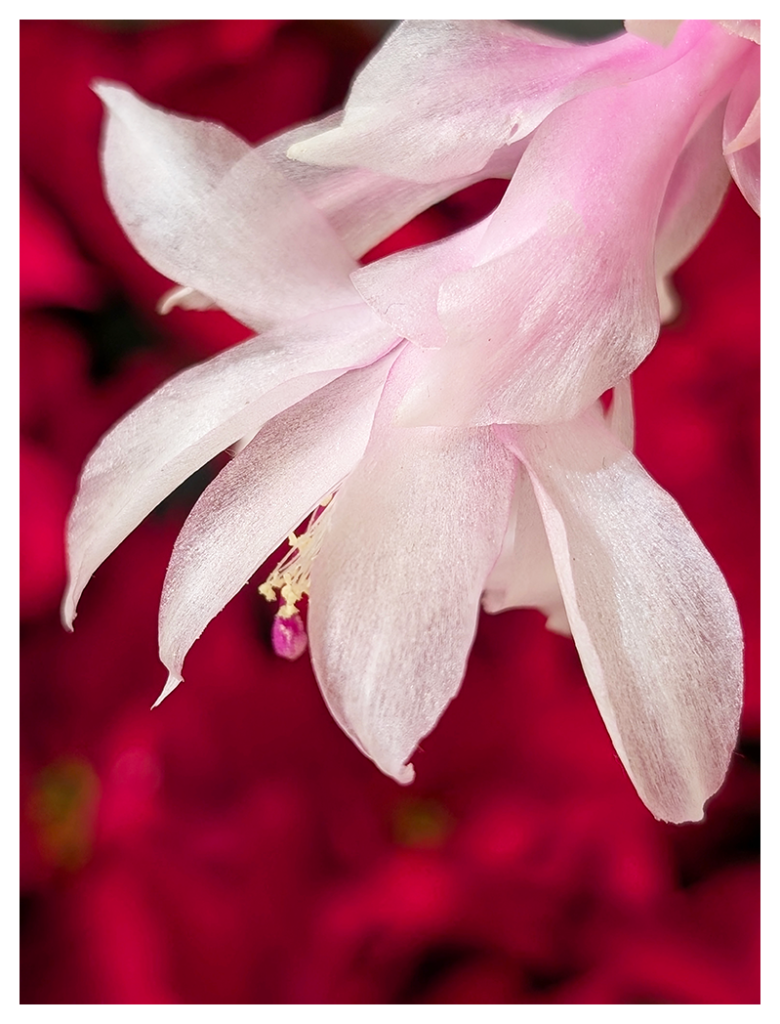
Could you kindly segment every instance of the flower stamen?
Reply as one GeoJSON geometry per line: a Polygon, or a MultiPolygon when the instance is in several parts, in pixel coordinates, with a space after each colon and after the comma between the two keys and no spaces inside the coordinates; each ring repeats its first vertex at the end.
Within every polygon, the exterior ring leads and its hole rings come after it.
{"type": "Polygon", "coordinates": [[[303,654],[309,644],[297,604],[309,593],[311,568],[319,552],[326,529],[327,519],[326,512],[331,505],[333,494],[322,499],[311,515],[303,531],[297,535],[293,530],[288,536],[289,550],[263,584],[258,588],[258,592],[269,601],[280,600],[280,605],[276,613],[272,630],[272,644],[276,654],[289,660],[295,660],[303,654]]]}

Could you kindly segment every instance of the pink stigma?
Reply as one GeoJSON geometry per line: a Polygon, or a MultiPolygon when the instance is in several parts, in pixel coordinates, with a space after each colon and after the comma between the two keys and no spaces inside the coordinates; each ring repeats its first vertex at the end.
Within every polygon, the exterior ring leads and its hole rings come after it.
{"type": "Polygon", "coordinates": [[[291,616],[282,617],[278,613],[274,619],[271,634],[272,643],[274,651],[278,656],[291,661],[298,659],[306,650],[308,646],[308,638],[300,615],[296,613],[291,616]]]}

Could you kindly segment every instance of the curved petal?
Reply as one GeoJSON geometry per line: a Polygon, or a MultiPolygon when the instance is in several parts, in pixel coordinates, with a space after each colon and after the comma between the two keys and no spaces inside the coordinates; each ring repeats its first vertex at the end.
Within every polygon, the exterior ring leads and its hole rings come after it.
{"type": "Polygon", "coordinates": [[[165,581],[161,603],[159,629],[160,657],[171,673],[158,703],[180,683],[182,665],[187,652],[206,626],[305,516],[349,473],[363,454],[385,379],[396,354],[392,353],[370,367],[349,372],[269,422],[241,453],[224,468],[195,504],[176,542],[165,581]]]}
{"type": "Polygon", "coordinates": [[[655,266],[662,323],[670,321],[678,313],[679,302],[667,278],[696,248],[717,214],[729,183],[729,173],[722,156],[722,131],[724,103],[720,103],[685,147],[672,173],[660,211],[655,247],[655,266]]]}
{"type": "Polygon", "coordinates": [[[503,439],[528,468],[544,520],[571,628],[589,684],[616,749],[641,797],[656,817],[675,822],[701,819],[705,801],[720,788],[736,741],[742,693],[742,637],[736,606],[722,575],[674,500],[649,477],[634,457],[623,448],[599,417],[589,413],[570,423],[540,428],[496,428],[503,439]]]}
{"type": "Polygon", "coordinates": [[[400,24],[353,82],[340,125],[290,147],[291,158],[327,166],[358,166],[417,181],[430,182],[472,174],[483,168],[495,151],[531,133],[553,109],[583,91],[623,83],[655,71],[677,58],[675,44],[664,50],[629,34],[589,46],[570,43],[504,22],[464,20],[458,21],[410,21],[400,24]]]}
{"type": "MultiPolygon", "coordinates": [[[[519,466],[508,525],[501,553],[486,583],[482,607],[491,614],[512,608],[537,608],[547,617],[547,629],[571,637],[570,629],[546,532],[531,480],[525,467],[519,466]]],[[[611,404],[603,417],[606,425],[624,447],[631,450],[634,443],[634,416],[630,380],[626,379],[614,387],[611,404]]],[[[601,415],[601,407],[597,404],[596,411],[601,415]]]]}
{"type": "Polygon", "coordinates": [[[232,348],[175,376],[119,421],[97,446],[84,467],[68,526],[69,587],[63,603],[63,622],[70,629],[79,597],[95,569],[161,500],[204,463],[246,434],[253,435],[263,423],[324,385],[345,370],[383,355],[395,342],[395,334],[362,305],[308,318],[232,348]]]}
{"type": "Polygon", "coordinates": [[[735,182],[753,209],[760,214],[760,48],[754,45],[748,62],[739,81],[730,96],[724,120],[723,146],[727,164],[735,182]]]}
{"type": "Polygon", "coordinates": [[[473,267],[450,276],[440,287],[438,307],[448,343],[435,352],[401,408],[402,421],[410,425],[435,424],[543,423],[572,418],[636,368],[654,345],[660,325],[653,256],[656,228],[666,188],[687,138],[722,100],[737,77],[748,43],[705,23],[683,24],[672,46],[688,46],[687,52],[666,70],[618,88],[606,88],[576,98],[553,112],[535,132],[502,201],[490,219],[473,267]]]}
{"type": "Polygon", "coordinates": [[[177,307],[188,310],[196,310],[200,311],[217,308],[215,303],[208,297],[187,286],[176,286],[168,291],[158,300],[156,311],[161,315],[166,315],[177,307]]]}
{"type": "Polygon", "coordinates": [[[152,266],[178,283],[209,297],[229,313],[258,330],[284,319],[298,318],[326,307],[355,302],[348,277],[355,264],[330,225],[293,184],[271,166],[259,150],[252,150],[221,126],[173,115],[144,102],[127,88],[103,83],[95,87],[109,112],[103,140],[102,159],[108,197],[116,215],[132,243],[152,266]]]}
{"type": "Polygon", "coordinates": [[[501,553],[486,582],[482,603],[486,612],[493,614],[512,608],[536,608],[546,615],[548,628],[565,635],[571,635],[546,532],[530,478],[524,466],[519,466],[508,524],[501,553]]]}
{"type": "Polygon", "coordinates": [[[291,130],[262,144],[263,155],[282,174],[299,188],[313,205],[325,215],[352,256],[357,259],[423,211],[447,197],[486,177],[510,178],[516,168],[526,144],[525,139],[499,150],[481,171],[469,176],[452,178],[428,184],[410,181],[359,167],[323,167],[287,158],[287,151],[294,145],[339,125],[343,116],[340,112],[291,130]]]}
{"type": "Polygon", "coordinates": [[[736,184],[749,204],[758,215],[761,211],[760,190],[761,170],[760,141],[727,156],[727,162],[733,178],[736,184]]]}
{"type": "Polygon", "coordinates": [[[438,299],[440,287],[446,277],[469,267],[473,262],[480,243],[489,223],[489,217],[470,228],[461,231],[441,241],[405,250],[370,264],[353,273],[352,280],[359,294],[377,314],[403,337],[422,348],[435,348],[443,346],[448,339],[438,315],[438,299]]]}
{"type": "Polygon", "coordinates": [[[630,378],[626,378],[614,387],[612,397],[612,402],[605,416],[605,422],[622,446],[633,452],[635,437],[635,422],[632,392],[630,378]]]}
{"type": "Polygon", "coordinates": [[[408,348],[393,368],[365,456],[335,497],[329,527],[312,571],[308,625],[313,666],[328,706],[339,724],[382,771],[402,782],[412,781],[413,769],[406,763],[421,738],[429,733],[460,686],[475,633],[481,590],[500,549],[507,522],[516,462],[489,430],[404,429],[391,425],[397,398],[415,369],[417,350],[408,348]]]}

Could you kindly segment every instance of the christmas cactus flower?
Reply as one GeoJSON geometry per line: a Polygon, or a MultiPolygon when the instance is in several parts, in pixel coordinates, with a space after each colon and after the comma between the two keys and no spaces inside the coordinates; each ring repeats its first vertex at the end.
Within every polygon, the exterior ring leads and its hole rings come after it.
{"type": "Polygon", "coordinates": [[[259,591],[278,605],[272,643],[282,657],[297,658],[308,648],[324,698],[340,726],[383,772],[406,784],[414,779],[410,758],[460,688],[480,611],[522,606],[542,608],[552,628],[571,633],[612,741],[642,799],[659,819],[695,821],[723,780],[735,744],[741,703],[742,643],[737,611],[724,579],[674,500],[653,482],[634,457],[629,376],[650,350],[675,301],[668,276],[701,238],[721,202],[730,169],[752,194],[757,141],[756,43],[741,23],[686,22],[657,31],[640,22],[618,39],[591,46],[568,45],[510,25],[432,22],[403,24],[359,75],[344,111],[253,148],[220,126],[169,114],[145,103],[123,86],[98,85],[108,111],[102,161],[110,204],[138,252],[176,284],[162,305],[220,306],[258,335],[173,377],[105,435],[86,463],[67,529],[70,581],[62,616],[71,628],[79,595],[97,567],[157,503],[211,457],[231,447],[235,455],[198,499],[176,542],[164,585],[160,615],[160,653],[169,673],[160,701],[182,681],[184,657],[204,628],[287,537],[290,549],[259,591]],[[504,199],[487,219],[451,238],[361,267],[358,258],[432,203],[483,177],[511,177],[504,199]]]}

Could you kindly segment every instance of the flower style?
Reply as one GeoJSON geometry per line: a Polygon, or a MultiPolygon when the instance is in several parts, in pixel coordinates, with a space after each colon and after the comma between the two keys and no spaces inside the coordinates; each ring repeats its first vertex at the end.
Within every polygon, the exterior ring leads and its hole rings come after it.
{"type": "MultiPolygon", "coordinates": [[[[597,47],[570,47],[522,30],[485,23],[403,25],[357,79],[346,111],[252,149],[221,127],[165,114],[116,85],[97,88],[110,112],[102,155],[109,199],[127,234],[146,259],[180,286],[164,301],[202,308],[216,303],[260,335],[170,380],[108,432],[85,466],[69,525],[70,584],[62,615],[70,627],[80,593],[99,564],[161,499],[208,459],[238,441],[243,446],[197,501],[174,546],[160,607],[160,654],[170,673],[160,701],[181,682],[184,657],[208,623],[288,535],[293,549],[260,592],[282,601],[274,628],[274,646],[287,657],[299,656],[307,645],[297,603],[309,594],[308,637],[315,674],[334,718],[381,770],[405,784],[414,778],[409,758],[460,688],[482,601],[487,611],[526,605],[544,609],[551,627],[572,633],[611,740],[642,798],[657,818],[695,821],[723,779],[735,743],[741,696],[741,634],[735,605],[721,574],[673,499],[651,480],[633,456],[629,376],[658,334],[659,306],[673,302],[666,278],[706,231],[723,194],[728,173],[721,155],[724,111],[743,88],[730,132],[749,103],[751,40],[716,26],[686,22],[666,48],[630,34],[597,47]],[[487,220],[440,243],[358,268],[356,259],[420,210],[472,181],[491,176],[512,176],[505,199],[487,220]],[[455,90],[440,88],[447,59],[455,90]],[[458,59],[471,67],[471,77],[451,71],[458,59]],[[662,125],[643,116],[648,108],[663,113],[662,125]],[[612,388],[615,395],[606,413],[600,397],[612,388]],[[304,534],[292,534],[311,515],[304,534]]],[[[747,152],[753,131],[740,127],[732,137],[747,152]]]]}

